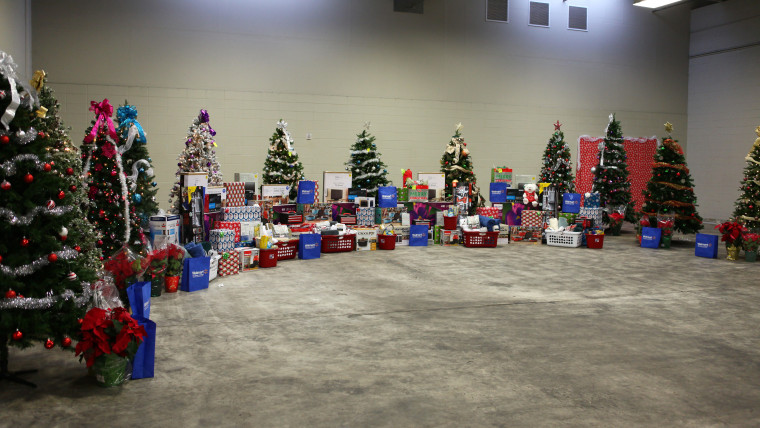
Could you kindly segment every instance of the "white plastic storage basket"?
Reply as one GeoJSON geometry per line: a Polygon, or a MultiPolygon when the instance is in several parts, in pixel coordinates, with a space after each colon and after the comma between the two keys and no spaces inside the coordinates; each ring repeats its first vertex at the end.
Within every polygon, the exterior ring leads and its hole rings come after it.
{"type": "Polygon", "coordinates": [[[551,246],[568,247],[580,247],[582,240],[582,232],[552,232],[546,231],[547,245],[551,246]]]}
{"type": "Polygon", "coordinates": [[[218,275],[218,263],[221,257],[216,251],[212,250],[209,253],[210,258],[209,277],[209,281],[215,279],[218,275]]]}

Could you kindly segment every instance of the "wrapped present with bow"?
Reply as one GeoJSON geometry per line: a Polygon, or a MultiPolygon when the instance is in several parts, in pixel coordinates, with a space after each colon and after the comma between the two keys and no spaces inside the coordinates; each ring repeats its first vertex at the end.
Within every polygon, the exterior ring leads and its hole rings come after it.
{"type": "Polygon", "coordinates": [[[583,203],[584,208],[600,208],[600,194],[597,192],[593,193],[585,193],[583,203]]]}
{"type": "Polygon", "coordinates": [[[258,204],[253,206],[227,206],[222,209],[222,216],[224,221],[248,222],[257,221],[261,221],[262,213],[262,208],[258,204]]]}
{"type": "Polygon", "coordinates": [[[224,182],[223,185],[226,190],[226,206],[231,207],[246,206],[245,193],[245,183],[241,182],[224,182]]]}
{"type": "Polygon", "coordinates": [[[567,222],[568,225],[576,223],[575,222],[576,217],[577,219],[578,214],[574,213],[569,213],[563,212],[558,214],[559,219],[560,218],[564,218],[568,221],[567,222]]]}
{"type": "Polygon", "coordinates": [[[543,223],[542,216],[542,212],[535,210],[527,210],[522,212],[521,222],[521,226],[528,227],[541,227],[543,223]]]}
{"type": "Polygon", "coordinates": [[[241,238],[241,222],[233,221],[215,221],[213,229],[226,229],[234,231],[234,242],[240,242],[241,238]]]}
{"type": "Polygon", "coordinates": [[[213,229],[209,231],[209,241],[213,249],[220,253],[228,252],[233,251],[235,247],[234,243],[235,235],[235,231],[230,229],[213,229]]]}
{"type": "Polygon", "coordinates": [[[502,219],[502,210],[494,207],[478,207],[476,210],[477,215],[488,217],[496,219],[502,219]]]}
{"type": "Polygon", "coordinates": [[[218,262],[218,276],[221,277],[238,274],[240,270],[240,266],[239,251],[230,251],[222,253],[221,257],[218,262]]]}

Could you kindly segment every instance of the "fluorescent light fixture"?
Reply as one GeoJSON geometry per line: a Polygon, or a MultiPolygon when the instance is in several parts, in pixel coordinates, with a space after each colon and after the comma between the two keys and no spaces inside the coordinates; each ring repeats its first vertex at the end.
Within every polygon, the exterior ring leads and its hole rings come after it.
{"type": "Polygon", "coordinates": [[[639,0],[634,3],[635,6],[645,7],[647,8],[656,9],[683,1],[684,0],[639,0]]]}

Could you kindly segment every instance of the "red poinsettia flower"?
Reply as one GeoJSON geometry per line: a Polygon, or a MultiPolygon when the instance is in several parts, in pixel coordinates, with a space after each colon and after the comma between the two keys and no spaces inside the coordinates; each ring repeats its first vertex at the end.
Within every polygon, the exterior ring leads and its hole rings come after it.
{"type": "Polygon", "coordinates": [[[114,353],[121,356],[133,357],[136,350],[136,346],[129,347],[133,344],[139,345],[147,334],[144,328],[137,323],[124,308],[116,308],[112,310],[105,310],[98,308],[91,308],[85,316],[81,328],[81,338],[75,349],[76,355],[85,359],[88,367],[92,366],[99,356],[114,353]]]}

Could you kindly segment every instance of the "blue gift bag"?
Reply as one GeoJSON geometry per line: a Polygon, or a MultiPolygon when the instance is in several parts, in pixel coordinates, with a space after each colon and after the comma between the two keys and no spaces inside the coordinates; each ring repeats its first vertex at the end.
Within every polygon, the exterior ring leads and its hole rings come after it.
{"type": "Polygon", "coordinates": [[[298,251],[298,259],[315,259],[320,258],[321,248],[321,234],[302,234],[299,236],[298,251]]]}
{"type": "Polygon", "coordinates": [[[397,191],[396,187],[392,186],[382,186],[378,188],[378,207],[383,208],[397,208],[397,191]]]}
{"type": "Polygon", "coordinates": [[[599,208],[600,206],[601,199],[600,197],[600,193],[589,193],[588,196],[584,197],[583,206],[583,207],[588,208],[599,208]]]}
{"type": "Polygon", "coordinates": [[[145,328],[147,335],[137,350],[132,362],[133,367],[132,374],[132,379],[150,378],[154,377],[155,348],[156,336],[156,323],[148,319],[134,317],[139,324],[145,328]]]}
{"type": "Polygon", "coordinates": [[[138,282],[132,285],[127,288],[127,294],[130,306],[135,317],[149,318],[150,308],[151,282],[147,281],[148,282],[138,282]]]}
{"type": "Polygon", "coordinates": [[[428,225],[410,225],[410,231],[409,246],[428,246],[428,225]]]}
{"type": "Polygon", "coordinates": [[[490,183],[490,195],[489,200],[493,203],[507,203],[507,190],[508,186],[507,183],[500,182],[498,183],[490,183]]]}
{"type": "Polygon", "coordinates": [[[648,227],[644,227],[642,231],[641,248],[659,248],[661,236],[661,229],[657,228],[648,227]]]}
{"type": "Polygon", "coordinates": [[[567,213],[573,213],[577,214],[580,210],[581,195],[576,193],[564,193],[562,199],[563,203],[562,206],[562,212],[567,213]]]}
{"type": "Polygon", "coordinates": [[[299,204],[315,204],[315,181],[299,181],[298,186],[297,198],[296,202],[299,204]]]}
{"type": "Polygon", "coordinates": [[[707,234],[697,233],[696,238],[695,252],[695,256],[709,258],[717,258],[718,251],[719,235],[711,235],[707,234]]]}
{"type": "Polygon", "coordinates": [[[210,257],[196,257],[194,258],[185,258],[184,261],[182,280],[180,288],[183,291],[189,292],[196,291],[208,288],[209,282],[210,257]]]}

